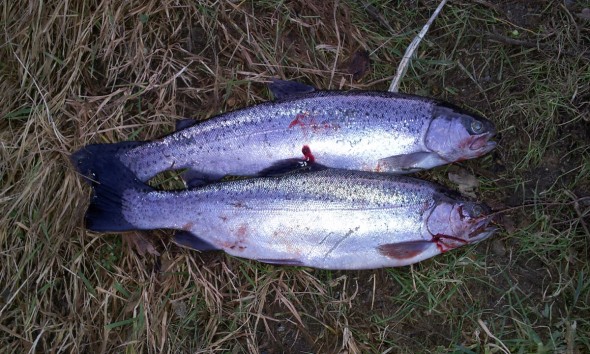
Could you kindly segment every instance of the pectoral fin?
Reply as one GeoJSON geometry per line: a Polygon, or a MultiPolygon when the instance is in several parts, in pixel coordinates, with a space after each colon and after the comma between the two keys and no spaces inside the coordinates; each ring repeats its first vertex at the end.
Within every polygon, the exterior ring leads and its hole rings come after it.
{"type": "Polygon", "coordinates": [[[200,251],[212,251],[219,250],[221,249],[203,240],[189,231],[179,230],[175,232],[173,238],[173,242],[183,247],[184,247],[200,251]]]}
{"type": "Polygon", "coordinates": [[[448,163],[448,162],[440,158],[436,153],[428,152],[417,152],[408,154],[393,156],[381,159],[380,159],[378,164],[380,172],[410,173],[448,163]]]}
{"type": "Polygon", "coordinates": [[[279,100],[290,97],[310,93],[316,90],[314,87],[310,86],[294,81],[289,81],[276,79],[272,79],[272,82],[268,86],[273,95],[275,100],[279,100]]]}
{"type": "Polygon", "coordinates": [[[433,242],[431,241],[421,240],[419,241],[410,241],[398,243],[380,245],[378,248],[379,253],[387,257],[401,260],[413,258],[425,251],[432,246],[433,242]]]}

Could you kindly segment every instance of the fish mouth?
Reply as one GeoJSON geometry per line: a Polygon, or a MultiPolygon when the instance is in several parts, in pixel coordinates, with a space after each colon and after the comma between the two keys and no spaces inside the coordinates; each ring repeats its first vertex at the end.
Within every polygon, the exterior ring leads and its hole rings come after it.
{"type": "Polygon", "coordinates": [[[490,218],[486,218],[480,222],[478,226],[473,231],[469,233],[469,238],[468,243],[476,243],[486,239],[493,235],[498,229],[497,227],[488,225],[491,220],[490,218]]]}
{"type": "Polygon", "coordinates": [[[474,234],[475,232],[470,235],[469,243],[477,243],[486,239],[492,236],[498,229],[499,228],[491,226],[483,229],[478,233],[474,234]]]}
{"type": "Polygon", "coordinates": [[[472,150],[477,151],[481,151],[482,155],[494,149],[497,145],[498,144],[494,141],[490,141],[491,138],[493,138],[494,134],[490,133],[486,133],[478,137],[471,143],[470,148],[472,150]]]}

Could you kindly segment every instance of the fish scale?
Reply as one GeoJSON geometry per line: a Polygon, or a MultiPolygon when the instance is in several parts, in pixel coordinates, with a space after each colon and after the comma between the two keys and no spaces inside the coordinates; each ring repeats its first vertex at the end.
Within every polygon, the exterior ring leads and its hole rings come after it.
{"type": "Polygon", "coordinates": [[[253,175],[279,160],[301,156],[301,148],[305,145],[310,146],[314,155],[319,157],[322,164],[350,169],[373,169],[377,167],[377,156],[385,157],[414,152],[421,143],[431,115],[432,105],[423,100],[410,99],[403,96],[383,93],[367,92],[348,93],[320,91],[301,98],[269,102],[221,115],[159,140],[151,142],[120,154],[120,160],[142,180],[147,180],[162,171],[170,169],[195,168],[205,175],[217,177],[227,175],[253,175]],[[387,140],[391,144],[382,144],[387,140]]]}
{"type": "Polygon", "coordinates": [[[87,228],[97,231],[119,231],[161,229],[177,229],[174,239],[177,244],[197,250],[222,250],[233,255],[270,263],[309,266],[328,269],[360,269],[407,265],[488,237],[494,232],[486,207],[454,196],[445,188],[423,181],[390,173],[406,173],[480,156],[494,148],[495,128],[490,121],[434,99],[386,92],[350,91],[317,91],[307,86],[275,81],[273,92],[279,96],[277,100],[225,113],[153,141],[88,145],[72,155],[72,162],[94,187],[94,194],[86,216],[87,228]],[[157,191],[143,183],[158,173],[173,169],[187,169],[182,175],[189,187],[202,186],[182,191],[157,191]],[[210,184],[228,175],[260,177],[210,184]]]}
{"type": "Polygon", "coordinates": [[[408,265],[463,245],[477,242],[490,236],[494,230],[488,226],[490,219],[483,206],[465,200],[453,198],[450,192],[438,185],[408,177],[368,172],[330,169],[292,174],[279,177],[265,177],[216,183],[193,189],[178,191],[158,191],[136,180],[132,172],[122,166],[112,169],[112,164],[104,163],[93,171],[95,192],[86,219],[88,229],[99,231],[113,231],[167,229],[179,230],[174,240],[183,246],[199,250],[222,250],[234,256],[252,259],[270,263],[308,266],[326,269],[362,269],[408,265]]]}
{"type": "MultiPolygon", "coordinates": [[[[480,156],[494,148],[496,144],[490,140],[495,134],[494,125],[488,120],[437,100],[420,96],[374,91],[315,91],[311,87],[296,83],[276,80],[270,86],[279,99],[224,113],[199,123],[189,120],[180,121],[178,125],[185,127],[163,138],[145,142],[126,142],[88,145],[84,148],[91,156],[108,155],[121,162],[142,181],[146,181],[161,172],[173,169],[186,170],[182,176],[190,187],[220,180],[225,176],[271,176],[290,171],[302,163],[314,162],[333,168],[395,173],[407,173],[480,156]]],[[[93,169],[92,160],[88,159],[85,164],[76,166],[84,173],[93,169]]]]}

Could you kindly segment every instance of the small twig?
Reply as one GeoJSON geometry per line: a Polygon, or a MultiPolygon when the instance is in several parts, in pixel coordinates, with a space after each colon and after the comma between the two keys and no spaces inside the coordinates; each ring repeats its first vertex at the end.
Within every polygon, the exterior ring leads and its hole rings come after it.
{"type": "Polygon", "coordinates": [[[374,307],[375,298],[376,292],[376,274],[374,273],[371,277],[373,281],[373,287],[371,303],[371,311],[373,311],[374,307]]]}
{"type": "Polygon", "coordinates": [[[339,1],[337,0],[334,4],[334,13],[333,11],[334,26],[336,34],[338,45],[335,56],[330,79],[329,87],[331,87],[333,79],[335,74],[337,63],[339,58],[339,54],[341,50],[341,42],[339,30],[339,27],[337,19],[337,10],[339,5],[339,1]]]}
{"type": "Polygon", "coordinates": [[[579,204],[579,202],[588,199],[590,200],[590,197],[581,197],[577,199],[569,202],[544,202],[536,203],[536,202],[519,205],[498,210],[495,210],[487,216],[493,216],[509,212],[515,210],[523,208],[538,206],[565,206],[574,204],[574,206],[579,204]]]}
{"type": "Polygon", "coordinates": [[[486,34],[488,38],[488,39],[494,41],[506,44],[521,46],[529,48],[541,49],[540,44],[538,43],[522,40],[512,38],[502,35],[495,33],[488,33],[486,34]]]}
{"type": "Polygon", "coordinates": [[[471,0],[475,3],[482,5],[491,9],[492,9],[497,12],[502,13],[502,12],[499,6],[488,1],[484,0],[471,0]]]}
{"type": "Polygon", "coordinates": [[[392,34],[396,34],[396,32],[391,26],[389,23],[379,11],[379,10],[372,5],[366,1],[361,1],[362,5],[364,9],[370,16],[371,17],[377,21],[384,27],[388,29],[391,33],[392,34]]]}
{"type": "Polygon", "coordinates": [[[424,37],[429,28],[444,6],[448,0],[442,0],[441,2],[428,21],[419,33],[413,40],[408,47],[399,65],[395,76],[388,90],[390,92],[398,92],[400,83],[407,70],[411,59],[415,51],[418,47],[421,41],[424,37]]]}
{"type": "MultiPolygon", "coordinates": [[[[65,144],[65,139],[57,127],[55,123],[49,107],[49,105],[45,97],[44,91],[41,88],[33,74],[29,71],[27,67],[21,60],[14,51],[14,56],[21,66],[25,72],[30,78],[32,82],[40,96],[43,102],[44,107],[46,111],[48,121],[51,125],[55,135],[61,144],[65,144]]],[[[28,97],[33,101],[34,101],[32,97],[28,97]]]]}
{"type": "Polygon", "coordinates": [[[565,195],[566,194],[571,198],[572,198],[574,206],[574,209],[578,215],[580,222],[581,225],[585,232],[587,236],[590,236],[590,230],[587,225],[585,221],[586,216],[587,212],[580,209],[580,204],[579,202],[581,198],[578,198],[575,194],[570,191],[565,191],[565,195]]]}
{"type": "Polygon", "coordinates": [[[546,51],[553,52],[559,54],[564,54],[570,56],[576,57],[581,56],[586,58],[590,57],[585,51],[578,53],[567,50],[562,50],[558,49],[545,45],[539,43],[511,38],[506,36],[495,33],[486,33],[488,40],[495,41],[500,43],[530,48],[546,52],[546,51]]]}
{"type": "Polygon", "coordinates": [[[579,45],[580,43],[580,28],[574,17],[574,16],[570,11],[566,5],[562,2],[560,5],[560,6],[566,13],[570,19],[571,22],[575,28],[576,32],[576,44],[579,45]]]}
{"type": "Polygon", "coordinates": [[[500,344],[500,346],[495,345],[500,349],[500,350],[506,354],[510,354],[510,351],[503,342],[493,335],[485,323],[480,319],[478,319],[478,323],[482,328],[487,335],[492,338],[500,344]]]}

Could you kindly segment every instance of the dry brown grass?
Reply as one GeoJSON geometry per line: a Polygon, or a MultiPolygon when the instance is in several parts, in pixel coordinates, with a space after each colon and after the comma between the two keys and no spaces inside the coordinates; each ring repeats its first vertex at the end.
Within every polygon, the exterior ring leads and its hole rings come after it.
{"type": "Polygon", "coordinates": [[[448,4],[421,48],[401,91],[433,94],[476,108],[497,122],[505,140],[497,154],[466,166],[483,176],[483,193],[490,202],[510,204],[513,197],[536,205],[523,211],[493,247],[489,243],[408,268],[359,272],[331,272],[266,265],[225,256],[184,251],[167,242],[166,234],[154,233],[154,244],[162,256],[141,256],[125,245],[120,236],[86,232],[82,221],[90,193],[68,163],[69,154],[87,143],[156,138],[170,131],[179,117],[203,118],[267,99],[263,83],[271,77],[303,80],[323,88],[386,88],[408,43],[428,18],[437,1],[411,2],[400,8],[384,2],[372,2],[378,13],[357,3],[304,1],[280,3],[260,2],[160,0],[113,2],[59,0],[51,2],[1,2],[0,91],[0,347],[5,352],[222,352],[226,353],[438,351],[469,349],[478,352],[507,346],[512,350],[589,350],[589,306],[587,214],[589,155],[584,128],[588,118],[588,31],[581,20],[561,7],[531,6],[543,16],[550,16],[547,27],[513,18],[506,5],[459,1],[448,4]],[[487,41],[485,33],[493,30],[518,31],[527,43],[538,41],[552,50],[541,53],[527,46],[487,41]],[[359,48],[369,50],[373,71],[357,83],[347,71],[348,61],[359,48]],[[546,167],[563,169],[549,182],[533,176],[546,167]],[[558,157],[573,148],[566,167],[558,157]]]}

